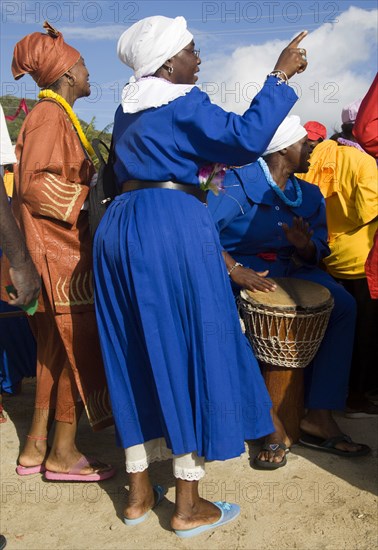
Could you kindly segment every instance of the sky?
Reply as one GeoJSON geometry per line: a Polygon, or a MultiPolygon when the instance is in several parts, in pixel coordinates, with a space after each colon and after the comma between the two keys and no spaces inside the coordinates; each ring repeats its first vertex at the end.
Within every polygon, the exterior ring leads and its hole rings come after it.
{"type": "Polygon", "coordinates": [[[261,87],[267,74],[272,70],[280,53],[290,40],[305,28],[310,32],[302,44],[307,51],[309,64],[305,72],[292,78],[291,83],[300,98],[291,113],[301,115],[302,122],[317,120],[326,125],[330,134],[340,128],[342,107],[365,95],[377,71],[377,41],[378,17],[377,0],[301,1],[186,1],[130,1],[42,0],[38,1],[0,0],[1,8],[0,35],[0,93],[35,99],[38,93],[36,85],[29,75],[15,82],[10,71],[13,49],[16,42],[30,32],[41,31],[45,19],[62,32],[66,41],[80,51],[89,70],[92,90],[91,96],[77,101],[74,108],[79,117],[89,122],[94,116],[96,128],[100,130],[112,123],[122,89],[132,74],[131,70],[120,62],[116,54],[116,44],[123,31],[139,19],[153,15],[184,16],[195,39],[196,47],[200,48],[202,61],[198,84],[208,93],[212,101],[227,110],[242,114],[261,87]]]}

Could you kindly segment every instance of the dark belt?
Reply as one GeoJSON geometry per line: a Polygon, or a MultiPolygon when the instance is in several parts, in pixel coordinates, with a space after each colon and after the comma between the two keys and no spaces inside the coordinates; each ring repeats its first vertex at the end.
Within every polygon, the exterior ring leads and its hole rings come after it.
{"type": "Polygon", "coordinates": [[[152,181],[134,180],[130,180],[123,183],[122,188],[123,193],[131,191],[139,190],[144,189],[152,189],[156,188],[176,190],[182,191],[195,197],[200,201],[205,204],[207,204],[207,192],[202,190],[195,185],[179,183],[177,183],[170,181],[152,181]]]}

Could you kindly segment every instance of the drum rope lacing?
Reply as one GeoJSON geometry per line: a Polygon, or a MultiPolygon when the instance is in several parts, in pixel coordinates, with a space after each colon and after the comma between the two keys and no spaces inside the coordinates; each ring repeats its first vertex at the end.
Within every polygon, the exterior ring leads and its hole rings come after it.
{"type": "Polygon", "coordinates": [[[325,333],[333,306],[333,299],[330,299],[322,308],[310,308],[292,312],[269,312],[263,307],[252,305],[239,297],[239,310],[246,327],[246,333],[252,345],[256,358],[265,363],[275,366],[294,368],[304,368],[311,362],[317,352],[325,333]]]}

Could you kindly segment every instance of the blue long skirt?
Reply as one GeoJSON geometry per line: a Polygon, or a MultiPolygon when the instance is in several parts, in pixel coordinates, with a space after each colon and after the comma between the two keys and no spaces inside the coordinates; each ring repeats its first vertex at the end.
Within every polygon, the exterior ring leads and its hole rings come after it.
{"type": "Polygon", "coordinates": [[[162,189],[146,189],[122,194],[111,204],[97,231],[94,247],[96,295],[96,309],[101,343],[119,442],[125,448],[163,436],[174,455],[195,452],[210,460],[223,460],[240,455],[244,450],[244,440],[258,438],[274,431],[270,416],[271,402],[249,343],[242,333],[217,233],[207,207],[195,198],[182,192],[162,189]]]}

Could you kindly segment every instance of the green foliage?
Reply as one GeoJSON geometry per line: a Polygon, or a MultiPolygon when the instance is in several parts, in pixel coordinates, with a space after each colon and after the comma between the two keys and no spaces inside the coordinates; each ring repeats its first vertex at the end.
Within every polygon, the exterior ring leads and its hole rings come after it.
{"type": "Polygon", "coordinates": [[[111,139],[112,134],[111,133],[113,123],[108,124],[103,130],[97,130],[95,127],[95,117],[93,117],[91,121],[87,123],[81,120],[80,121],[81,125],[86,136],[91,143],[93,139],[99,139],[103,141],[107,145],[110,147],[111,139]]]}
{"type": "MultiPolygon", "coordinates": [[[[95,129],[95,117],[88,123],[80,119],[79,119],[84,132],[89,140],[90,141],[96,138],[100,139],[110,146],[111,138],[111,133],[112,123],[108,125],[102,130],[95,129]]],[[[20,103],[21,99],[11,95],[7,95],[5,96],[0,96],[0,102],[3,108],[5,115],[14,115],[20,103]]],[[[7,121],[7,125],[12,143],[16,142],[20,130],[26,116],[22,110],[14,121],[7,121]]],[[[39,100],[26,99],[26,103],[30,111],[39,100]]]]}
{"type": "MultiPolygon", "coordinates": [[[[111,138],[112,133],[109,133],[114,123],[108,125],[101,131],[96,130],[94,126],[95,122],[95,117],[93,117],[89,124],[84,122],[80,120],[81,125],[85,134],[87,138],[90,142],[97,138],[104,142],[110,150],[111,138]]],[[[96,157],[92,159],[96,170],[99,170],[100,160],[96,157]]],[[[107,161],[107,154],[106,149],[101,146],[101,153],[107,161]]]]}

